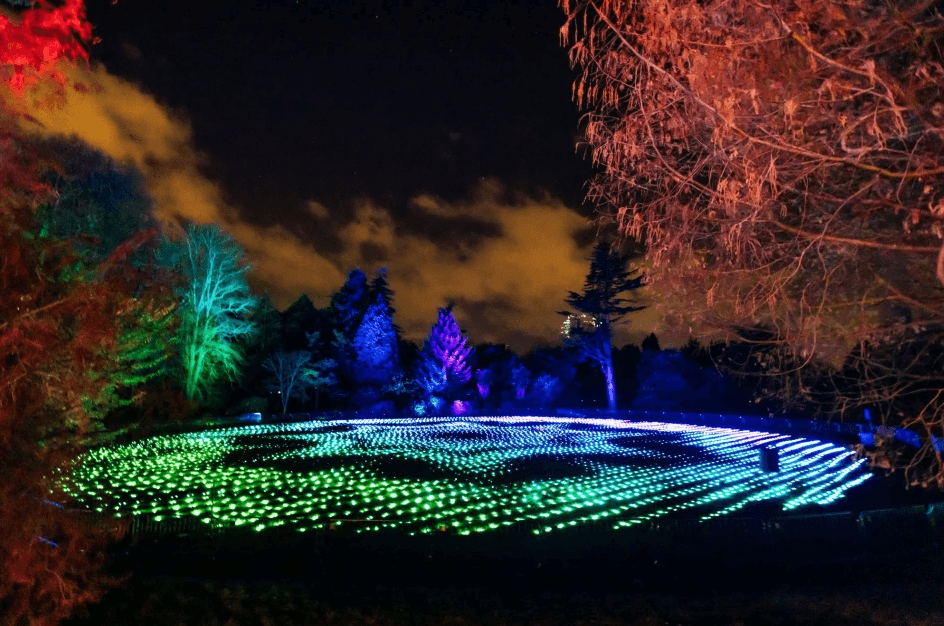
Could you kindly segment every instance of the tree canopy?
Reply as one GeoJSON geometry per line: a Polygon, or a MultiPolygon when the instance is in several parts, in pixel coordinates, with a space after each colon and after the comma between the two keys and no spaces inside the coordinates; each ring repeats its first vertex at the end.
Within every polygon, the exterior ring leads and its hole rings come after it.
{"type": "Polygon", "coordinates": [[[627,236],[644,240],[653,279],[670,290],[680,322],[705,330],[763,329],[769,345],[770,368],[788,374],[782,382],[796,398],[811,399],[812,382],[802,378],[849,366],[869,379],[830,384],[830,407],[848,415],[867,403],[890,414],[908,401],[903,423],[918,426],[925,436],[944,434],[944,406],[942,366],[915,345],[942,344],[944,323],[944,16],[931,0],[820,2],[812,0],[751,1],[637,0],[561,1],[567,19],[561,31],[578,74],[573,96],[587,111],[583,131],[599,173],[590,183],[588,195],[627,236]],[[912,344],[911,359],[893,354],[902,343],[912,344]]]}
{"type": "Polygon", "coordinates": [[[181,268],[185,283],[181,291],[182,301],[180,308],[180,342],[185,375],[185,385],[188,398],[202,400],[211,396],[217,383],[223,380],[234,380],[239,376],[244,354],[240,343],[253,335],[256,323],[250,318],[256,304],[245,277],[248,268],[244,262],[244,252],[238,244],[216,226],[190,226],[185,240],[181,268]]]}

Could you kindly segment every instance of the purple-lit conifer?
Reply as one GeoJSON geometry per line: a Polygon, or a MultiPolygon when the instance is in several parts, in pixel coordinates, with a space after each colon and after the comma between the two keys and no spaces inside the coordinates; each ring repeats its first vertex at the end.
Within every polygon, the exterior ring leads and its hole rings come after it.
{"type": "Polygon", "coordinates": [[[420,355],[416,373],[418,384],[426,390],[428,395],[436,393],[454,391],[470,381],[472,372],[473,348],[469,345],[451,311],[451,307],[440,308],[438,321],[433,327],[420,355]]]}

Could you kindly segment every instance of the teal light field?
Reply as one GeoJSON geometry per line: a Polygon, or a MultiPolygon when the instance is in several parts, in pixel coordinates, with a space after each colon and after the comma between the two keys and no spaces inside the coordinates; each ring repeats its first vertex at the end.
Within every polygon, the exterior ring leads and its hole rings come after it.
{"type": "Polygon", "coordinates": [[[154,438],[137,443],[95,450],[87,454],[68,491],[86,508],[126,515],[149,514],[158,518],[195,516],[209,523],[265,529],[280,526],[306,531],[337,523],[353,525],[360,533],[393,527],[411,533],[431,532],[444,526],[462,534],[495,531],[526,521],[534,533],[552,532],[591,522],[617,529],[668,516],[706,519],[732,514],[750,504],[765,501],[779,502],[786,511],[810,504],[828,505],[871,476],[848,449],[829,442],[770,433],[654,422],[541,417],[419,418],[415,419],[353,420],[250,426],[154,438]],[[772,446],[779,450],[780,472],[768,473],[760,468],[759,449],[772,446]]]}

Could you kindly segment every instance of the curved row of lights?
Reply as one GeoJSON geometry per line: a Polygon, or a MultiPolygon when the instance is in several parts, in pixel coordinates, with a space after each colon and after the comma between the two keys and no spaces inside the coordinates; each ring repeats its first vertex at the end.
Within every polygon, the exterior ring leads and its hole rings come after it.
{"type": "Polygon", "coordinates": [[[451,418],[354,420],[251,426],[164,437],[89,452],[66,491],[88,508],[127,515],[149,514],[157,518],[196,516],[209,523],[265,528],[288,525],[302,532],[338,520],[358,520],[358,532],[395,527],[414,533],[449,527],[462,534],[499,530],[525,521],[539,534],[593,522],[621,528],[679,513],[707,519],[730,514],[754,502],[774,500],[790,510],[808,504],[829,504],[870,476],[844,447],[816,440],[762,432],[654,422],[541,417],[451,418]],[[760,469],[758,449],[776,447],[781,471],[769,474],[760,469]]]}

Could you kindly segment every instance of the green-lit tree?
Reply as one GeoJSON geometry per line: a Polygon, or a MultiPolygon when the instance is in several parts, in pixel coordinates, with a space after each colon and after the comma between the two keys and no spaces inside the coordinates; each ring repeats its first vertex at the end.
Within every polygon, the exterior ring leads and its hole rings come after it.
{"type": "Polygon", "coordinates": [[[185,390],[189,399],[204,400],[210,398],[219,382],[238,378],[243,360],[243,352],[240,343],[252,335],[256,326],[250,317],[255,304],[245,277],[248,267],[245,263],[243,250],[232,238],[222,232],[217,226],[189,226],[185,240],[181,271],[185,281],[180,308],[180,324],[179,339],[185,377],[185,390]]]}
{"type": "MultiPolygon", "coordinates": [[[[643,286],[643,277],[638,275],[638,270],[626,268],[630,258],[604,242],[599,242],[592,252],[590,269],[582,293],[570,292],[566,302],[578,312],[590,316],[592,322],[588,324],[579,322],[569,325],[567,341],[577,346],[583,357],[596,363],[601,368],[606,382],[608,405],[611,410],[616,409],[616,388],[613,368],[612,349],[613,326],[621,321],[626,314],[640,310],[645,307],[628,304],[632,301],[621,296],[643,286]]],[[[568,310],[560,312],[571,320],[582,318],[568,310]]]]}

